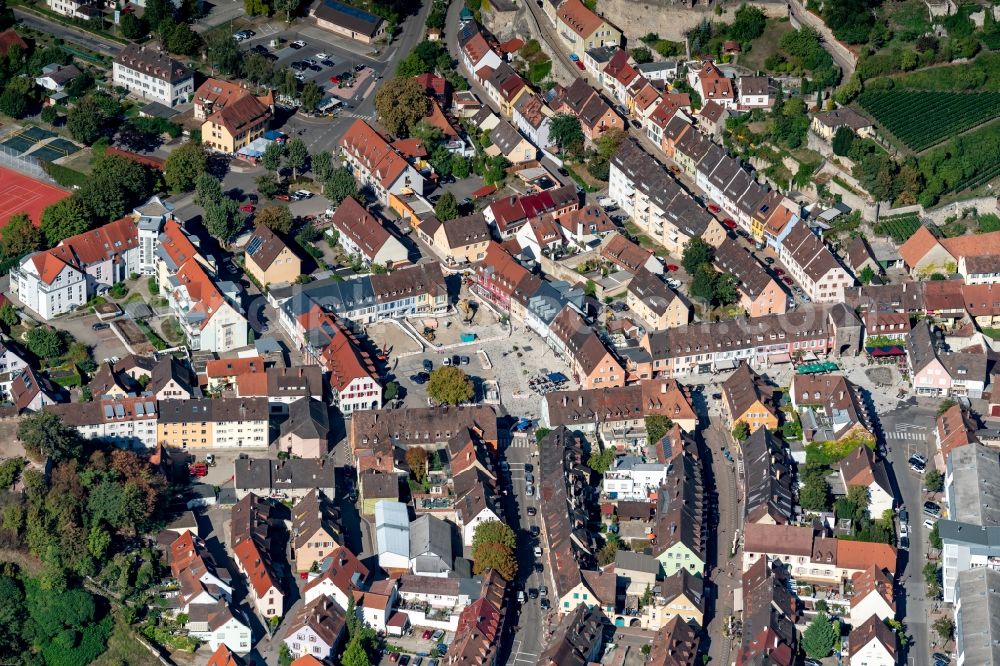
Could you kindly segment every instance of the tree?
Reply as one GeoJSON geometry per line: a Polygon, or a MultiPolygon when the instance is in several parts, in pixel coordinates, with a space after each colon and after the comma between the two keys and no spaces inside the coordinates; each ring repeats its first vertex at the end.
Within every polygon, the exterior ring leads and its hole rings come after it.
{"type": "Polygon", "coordinates": [[[855,136],[852,130],[846,127],[840,127],[834,136],[832,142],[832,148],[835,155],[840,156],[847,156],[855,140],[855,136]]]}
{"type": "Polygon", "coordinates": [[[692,282],[689,291],[691,296],[703,300],[709,304],[713,303],[715,299],[715,295],[716,273],[710,263],[703,263],[697,267],[694,273],[692,282]]]}
{"type": "Polygon", "coordinates": [[[614,463],[615,457],[615,450],[610,447],[600,450],[595,446],[592,450],[588,460],[588,466],[595,472],[602,475],[608,471],[614,463]]]}
{"type": "Polygon", "coordinates": [[[399,392],[399,385],[393,381],[388,381],[384,387],[383,392],[383,400],[386,402],[391,402],[396,398],[399,392]]]}
{"type": "Polygon", "coordinates": [[[582,148],[585,138],[579,120],[575,116],[565,113],[560,113],[552,117],[550,121],[549,135],[551,140],[557,144],[561,150],[573,152],[577,151],[582,148]]]}
{"type": "Polygon", "coordinates": [[[211,235],[225,245],[235,237],[243,225],[243,218],[237,202],[228,197],[223,197],[217,201],[204,208],[204,214],[203,219],[205,228],[211,235]]]}
{"type": "Polygon", "coordinates": [[[325,189],[326,183],[332,175],[334,171],[333,160],[331,153],[327,151],[322,151],[312,156],[310,168],[317,182],[325,189]]]}
{"type": "Polygon", "coordinates": [[[457,201],[453,193],[449,191],[442,195],[435,206],[435,213],[439,220],[445,222],[456,218],[459,214],[457,201]]]}
{"type": "Polygon", "coordinates": [[[597,154],[604,159],[609,160],[617,153],[621,145],[627,137],[627,133],[623,130],[618,128],[610,128],[603,133],[595,142],[597,154]]]}
{"type": "Polygon", "coordinates": [[[469,160],[461,155],[457,154],[453,154],[451,160],[452,176],[457,179],[463,179],[469,177],[471,170],[469,160]]]}
{"type": "Polygon", "coordinates": [[[397,77],[387,82],[376,95],[374,104],[380,121],[389,133],[394,136],[408,136],[411,129],[430,112],[430,103],[423,87],[416,79],[407,77],[397,77]]]}
{"type": "Polygon", "coordinates": [[[285,152],[285,159],[287,166],[292,169],[293,176],[293,180],[297,179],[298,172],[305,169],[309,160],[309,154],[305,144],[301,139],[296,138],[289,143],[285,152]]]}
{"type": "Polygon", "coordinates": [[[839,638],[838,623],[832,622],[826,614],[821,612],[817,614],[803,633],[802,640],[803,649],[810,658],[821,659],[829,655],[833,650],[835,643],[839,638]]]}
{"type": "Polygon", "coordinates": [[[473,545],[474,573],[480,574],[492,568],[508,581],[512,580],[516,575],[518,566],[515,555],[516,545],[516,536],[510,526],[499,521],[491,520],[478,524],[474,531],[473,545]]]}
{"type": "Polygon", "coordinates": [[[713,247],[699,237],[694,237],[685,244],[682,256],[682,266],[690,275],[694,275],[700,266],[707,263],[711,264],[713,253],[713,247]]]}
{"type": "Polygon", "coordinates": [[[943,542],[939,532],[939,522],[935,521],[929,533],[928,541],[933,549],[941,550],[943,546],[943,542]]]}
{"type": "Polygon", "coordinates": [[[436,368],[432,373],[428,385],[428,395],[440,404],[457,405],[468,401],[474,396],[474,388],[471,381],[462,369],[452,366],[443,366],[436,368]]]}
{"type": "Polygon", "coordinates": [[[9,333],[13,327],[17,325],[20,321],[19,317],[16,310],[12,304],[9,302],[0,307],[0,323],[4,327],[5,332],[9,333]]]}
{"type": "Polygon", "coordinates": [[[12,10],[8,6],[6,0],[0,0],[0,30],[5,30],[13,26],[14,26],[16,20],[12,10]]]}
{"type": "Polygon", "coordinates": [[[946,616],[942,616],[935,620],[932,626],[943,642],[948,642],[954,637],[955,625],[952,619],[946,616]]]}
{"type": "Polygon", "coordinates": [[[875,277],[875,273],[869,265],[865,265],[859,273],[858,276],[861,282],[866,285],[871,284],[875,277]]]}
{"type": "Polygon", "coordinates": [[[205,150],[200,144],[193,142],[187,142],[173,151],[166,159],[164,177],[168,186],[175,192],[186,192],[194,189],[199,177],[206,172],[208,159],[205,150]]]}
{"type": "Polygon", "coordinates": [[[609,540],[605,544],[598,552],[597,557],[597,564],[602,567],[610,565],[615,561],[619,548],[619,541],[609,540]]]}
{"type": "Polygon", "coordinates": [[[100,94],[90,94],[80,99],[74,107],[70,109],[67,115],[67,128],[74,139],[87,145],[91,145],[102,136],[108,133],[106,125],[109,120],[105,113],[105,107],[98,98],[100,94]]]}
{"type": "Polygon", "coordinates": [[[0,231],[0,252],[5,257],[17,257],[40,248],[42,243],[42,232],[34,226],[29,216],[25,213],[18,213],[12,217],[0,231]]]}
{"type": "Polygon", "coordinates": [[[303,111],[310,113],[315,112],[318,108],[324,96],[323,89],[318,86],[314,81],[308,81],[303,87],[300,94],[300,101],[303,111]]]}
{"type": "Polygon", "coordinates": [[[279,192],[281,188],[275,175],[271,173],[265,173],[256,178],[255,183],[259,194],[269,199],[273,199],[279,192]]]}
{"type": "Polygon", "coordinates": [[[62,356],[66,351],[67,346],[62,334],[56,329],[46,326],[42,326],[32,329],[27,333],[26,342],[29,351],[40,359],[55,360],[62,356]]]}
{"type": "Polygon", "coordinates": [[[713,291],[713,300],[716,304],[724,306],[732,304],[738,301],[740,297],[739,290],[739,283],[734,275],[727,273],[717,273],[714,278],[713,291]]]}
{"type": "Polygon", "coordinates": [[[283,234],[287,234],[292,230],[293,218],[287,206],[276,205],[263,208],[257,213],[256,222],[267,227],[273,231],[283,234]]]}
{"type": "Polygon", "coordinates": [[[197,205],[205,208],[219,202],[224,197],[220,181],[209,173],[205,172],[200,175],[197,180],[195,186],[195,196],[194,200],[197,205]]]}
{"type": "Polygon", "coordinates": [[[665,416],[659,415],[651,415],[644,418],[647,435],[647,441],[651,444],[658,444],[674,426],[672,420],[665,416]]]}
{"type": "Polygon", "coordinates": [[[31,414],[24,418],[18,425],[17,438],[25,447],[26,451],[35,456],[46,455],[56,463],[64,461],[78,459],[83,453],[82,441],[75,429],[64,425],[60,417],[51,411],[40,411],[31,414]]]}
{"type": "Polygon", "coordinates": [[[932,469],[928,470],[925,476],[925,486],[928,492],[941,492],[944,488],[944,478],[940,471],[933,467],[932,469]]]}
{"type": "Polygon", "coordinates": [[[87,182],[83,185],[76,195],[92,217],[98,220],[91,220],[100,224],[121,218],[142,201],[147,199],[152,191],[152,176],[148,168],[127,159],[114,155],[105,155],[98,159],[87,182]]]}
{"type": "Polygon", "coordinates": [[[736,441],[741,442],[749,437],[750,434],[749,427],[746,422],[741,420],[736,423],[732,429],[731,434],[736,441]]]}
{"type": "Polygon", "coordinates": [[[34,87],[33,82],[23,76],[18,76],[7,81],[6,86],[0,96],[0,112],[15,118],[22,118],[28,113],[30,105],[34,103],[34,87]]]}
{"type": "Polygon", "coordinates": [[[271,142],[266,147],[261,159],[262,164],[268,171],[277,172],[280,168],[282,159],[285,153],[285,145],[277,142],[271,142]]]}
{"type": "Polygon", "coordinates": [[[427,450],[419,446],[412,446],[407,449],[405,457],[408,466],[412,475],[417,483],[422,483],[427,475],[427,461],[428,457],[427,450]]]}
{"type": "Polygon", "coordinates": [[[412,77],[423,73],[427,71],[423,62],[418,55],[414,53],[409,53],[400,63],[397,70],[397,76],[402,77],[412,77]]]}
{"type": "Polygon", "coordinates": [[[49,247],[55,247],[62,240],[82,233],[90,228],[90,218],[84,205],[75,197],[69,197],[53,204],[42,211],[42,233],[45,237],[45,244],[49,247]]]}
{"type": "Polygon", "coordinates": [[[652,54],[649,48],[643,46],[634,48],[631,51],[632,59],[638,64],[651,63],[653,60],[652,54]]]}
{"type": "Polygon", "coordinates": [[[799,504],[807,511],[821,512],[829,510],[830,506],[830,497],[831,489],[825,477],[820,474],[815,474],[805,478],[803,486],[799,493],[799,504]]]}
{"type": "MultiPolygon", "coordinates": [[[[257,84],[261,84],[270,83],[276,74],[272,63],[261,55],[256,53],[248,52],[244,58],[243,63],[244,76],[249,80],[257,84]]],[[[246,0],[250,2],[259,2],[262,0],[246,0]]]]}
{"type": "Polygon", "coordinates": [[[175,9],[172,0],[146,0],[144,12],[144,18],[152,29],[158,30],[161,23],[167,19],[173,19],[175,9]]]}
{"type": "Polygon", "coordinates": [[[170,29],[163,34],[164,43],[169,52],[184,55],[193,56],[197,54],[201,51],[203,45],[203,41],[200,35],[192,30],[192,29],[187,23],[175,23],[170,29]]]}
{"type": "Polygon", "coordinates": [[[301,0],[274,0],[274,7],[275,11],[285,14],[285,23],[291,23],[291,17],[299,8],[301,0]]]}
{"type": "Polygon", "coordinates": [[[360,638],[353,634],[343,655],[342,660],[343,666],[371,666],[371,662],[360,638]]]}
{"type": "Polygon", "coordinates": [[[325,183],[324,188],[326,197],[337,206],[345,199],[349,197],[356,198],[358,194],[358,189],[357,184],[351,172],[345,167],[340,167],[335,169],[325,183]]]}
{"type": "Polygon", "coordinates": [[[221,73],[231,75],[238,75],[243,57],[236,42],[228,31],[219,31],[211,34],[205,45],[205,51],[210,63],[217,67],[221,73]]]}
{"type": "Polygon", "coordinates": [[[734,21],[729,28],[728,34],[731,39],[744,43],[754,40],[762,35],[766,26],[766,16],[762,10],[755,6],[743,4],[735,13],[734,21]]]}
{"type": "Polygon", "coordinates": [[[250,16],[268,16],[271,14],[272,10],[271,6],[264,0],[244,0],[244,4],[245,12],[250,16]]]}

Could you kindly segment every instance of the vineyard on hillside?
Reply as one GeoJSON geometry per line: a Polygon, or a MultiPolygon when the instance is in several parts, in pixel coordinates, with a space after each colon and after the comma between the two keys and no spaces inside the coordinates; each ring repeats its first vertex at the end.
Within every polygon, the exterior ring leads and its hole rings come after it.
{"type": "Polygon", "coordinates": [[[920,225],[920,217],[914,213],[891,217],[881,219],[874,229],[875,234],[882,236],[889,236],[898,244],[902,244],[907,240],[916,232],[920,225]]]}
{"type": "Polygon", "coordinates": [[[862,93],[858,100],[863,109],[876,119],[882,126],[912,150],[919,152],[932,146],[949,137],[960,133],[1000,116],[1000,92],[969,93],[893,90],[872,90],[862,93]]]}

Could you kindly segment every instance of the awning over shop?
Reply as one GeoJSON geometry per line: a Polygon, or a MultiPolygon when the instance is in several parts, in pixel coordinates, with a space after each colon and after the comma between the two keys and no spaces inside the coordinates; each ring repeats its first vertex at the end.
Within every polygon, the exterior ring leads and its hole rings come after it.
{"type": "Polygon", "coordinates": [[[779,354],[772,354],[768,356],[768,361],[773,364],[782,364],[791,362],[791,356],[787,353],[781,353],[779,354]]]}

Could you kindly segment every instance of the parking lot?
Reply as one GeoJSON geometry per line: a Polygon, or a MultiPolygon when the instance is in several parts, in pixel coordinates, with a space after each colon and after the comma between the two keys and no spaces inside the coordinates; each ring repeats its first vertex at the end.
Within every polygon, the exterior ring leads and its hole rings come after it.
{"type": "Polygon", "coordinates": [[[335,94],[348,102],[365,97],[375,80],[374,74],[380,75],[384,65],[366,56],[346,50],[335,43],[332,37],[328,39],[319,38],[315,30],[302,29],[266,34],[257,33],[239,44],[245,53],[255,50],[267,54],[276,69],[291,67],[293,63],[309,60],[319,63],[317,68],[301,70],[300,80],[314,82],[329,93],[335,94]],[[338,84],[331,83],[331,77],[344,74],[357,75],[360,82],[356,86],[338,89],[338,84]],[[303,44],[299,48],[292,44],[303,44]],[[355,72],[362,67],[363,71],[355,72]]]}
{"type": "Polygon", "coordinates": [[[431,652],[440,642],[447,646],[454,640],[454,633],[445,631],[437,642],[430,638],[424,639],[423,637],[426,632],[433,634],[436,630],[424,627],[413,626],[410,634],[401,637],[391,636],[386,637],[387,648],[380,663],[389,666],[398,666],[402,661],[403,654],[409,657],[409,666],[413,666],[417,658],[421,659],[423,666],[427,666],[431,658],[431,652]],[[392,652],[396,652],[399,657],[396,661],[392,661],[392,652]]]}

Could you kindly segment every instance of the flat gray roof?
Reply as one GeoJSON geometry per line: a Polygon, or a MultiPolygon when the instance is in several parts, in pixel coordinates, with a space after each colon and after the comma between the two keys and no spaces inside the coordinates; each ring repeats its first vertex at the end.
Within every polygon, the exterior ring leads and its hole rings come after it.
{"type": "Polygon", "coordinates": [[[956,613],[956,632],[957,650],[961,660],[964,656],[964,663],[980,666],[1000,665],[1000,573],[987,568],[979,568],[960,572],[958,580],[958,603],[956,613]]]}
{"type": "Polygon", "coordinates": [[[948,487],[949,515],[953,520],[985,526],[1000,526],[1000,452],[977,443],[972,443],[954,449],[948,457],[949,485],[948,487]]]}

